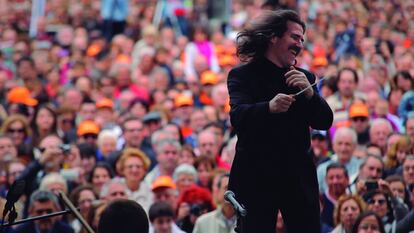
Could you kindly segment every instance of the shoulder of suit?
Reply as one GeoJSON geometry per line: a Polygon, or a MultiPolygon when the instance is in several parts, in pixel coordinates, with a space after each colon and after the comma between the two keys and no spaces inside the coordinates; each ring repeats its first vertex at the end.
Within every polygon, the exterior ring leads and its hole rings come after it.
{"type": "Polygon", "coordinates": [[[213,211],[211,211],[200,216],[197,220],[197,222],[204,223],[202,222],[208,221],[214,219],[217,213],[217,209],[213,211]]]}

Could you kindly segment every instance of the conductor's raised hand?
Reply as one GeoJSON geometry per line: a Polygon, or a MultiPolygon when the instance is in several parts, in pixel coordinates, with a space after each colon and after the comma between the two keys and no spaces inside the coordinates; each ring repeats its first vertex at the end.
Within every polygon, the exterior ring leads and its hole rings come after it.
{"type": "Polygon", "coordinates": [[[280,93],[281,94],[277,94],[269,103],[269,109],[271,113],[280,113],[288,111],[288,110],[291,105],[295,100],[295,99],[292,95],[288,95],[280,93]]]}
{"type": "MultiPolygon", "coordinates": [[[[285,74],[286,82],[286,84],[290,87],[296,87],[302,90],[310,86],[311,85],[308,80],[305,74],[302,72],[298,70],[297,70],[292,66],[289,71],[285,74]]],[[[308,88],[304,93],[305,97],[309,99],[314,95],[313,90],[312,88],[308,88]]]]}

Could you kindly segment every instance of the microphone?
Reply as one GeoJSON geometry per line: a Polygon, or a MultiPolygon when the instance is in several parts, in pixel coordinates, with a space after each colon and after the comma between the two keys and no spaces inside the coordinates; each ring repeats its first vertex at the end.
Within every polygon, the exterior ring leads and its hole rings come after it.
{"type": "Polygon", "coordinates": [[[243,217],[245,217],[247,215],[247,211],[235,198],[235,193],[229,190],[224,193],[224,199],[232,204],[232,205],[237,212],[243,217]]]}
{"type": "Polygon", "coordinates": [[[14,205],[18,200],[23,193],[24,193],[25,185],[25,180],[18,180],[14,181],[7,194],[6,201],[7,199],[3,212],[3,219],[9,211],[11,211],[14,205]]]}

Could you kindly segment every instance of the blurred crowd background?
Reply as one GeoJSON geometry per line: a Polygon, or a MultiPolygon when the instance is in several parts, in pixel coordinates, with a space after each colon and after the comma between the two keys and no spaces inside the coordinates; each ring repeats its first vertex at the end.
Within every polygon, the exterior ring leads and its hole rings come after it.
{"type": "MultiPolygon", "coordinates": [[[[310,70],[319,78],[326,77],[317,87],[334,112],[334,124],[329,131],[310,130],[312,141],[309,156],[313,156],[317,168],[321,199],[322,232],[363,232],[364,218],[375,218],[379,229],[384,226],[386,232],[408,232],[413,229],[414,176],[414,0],[353,0],[345,1],[323,0],[90,0],[0,0],[0,210],[11,184],[18,178],[26,181],[25,194],[16,205],[20,219],[60,210],[63,206],[53,194],[60,191],[68,194],[93,228],[97,229],[100,214],[108,202],[121,197],[139,202],[148,214],[152,232],[233,232],[236,217],[233,208],[223,200],[237,141],[229,119],[230,105],[226,82],[228,72],[240,63],[236,54],[237,33],[264,10],[295,9],[306,23],[305,49],[298,56],[296,66],[310,70]]],[[[77,219],[67,216],[29,224],[13,230],[17,232],[86,232],[77,219]]],[[[280,213],[276,232],[285,232],[280,213]]]]}

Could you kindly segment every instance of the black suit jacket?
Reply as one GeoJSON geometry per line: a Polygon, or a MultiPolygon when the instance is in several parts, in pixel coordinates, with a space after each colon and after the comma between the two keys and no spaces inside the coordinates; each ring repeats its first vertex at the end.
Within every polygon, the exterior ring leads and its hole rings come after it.
{"type": "MultiPolygon", "coordinates": [[[[231,122],[238,136],[235,159],[232,166],[229,184],[229,188],[242,198],[246,195],[258,196],[261,191],[265,192],[277,188],[281,185],[291,183],[300,185],[302,190],[313,196],[318,195],[315,168],[310,157],[306,154],[310,146],[310,128],[325,130],[330,128],[333,120],[333,113],[324,99],[319,96],[316,88],[314,88],[314,96],[309,100],[303,95],[299,95],[286,113],[269,113],[269,101],[279,93],[290,94],[296,94],[300,89],[288,87],[285,82],[284,74],[289,70],[285,68],[280,68],[265,58],[261,58],[235,68],[230,71],[228,78],[228,86],[230,97],[231,110],[230,114],[231,122]]],[[[311,84],[315,82],[315,76],[306,70],[296,68],[305,73],[311,84]]]]}

